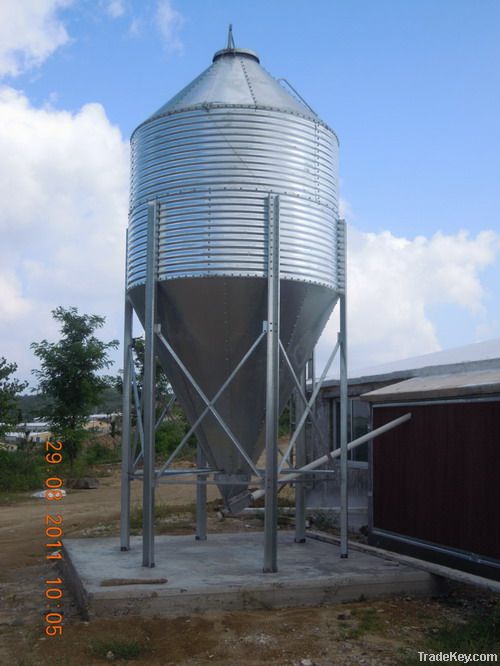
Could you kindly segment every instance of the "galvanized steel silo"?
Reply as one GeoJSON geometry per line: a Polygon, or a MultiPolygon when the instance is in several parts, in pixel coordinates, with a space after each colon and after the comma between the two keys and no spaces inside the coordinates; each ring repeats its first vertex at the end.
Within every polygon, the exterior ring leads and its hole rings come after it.
{"type": "MultiPolygon", "coordinates": [[[[159,202],[158,256],[158,315],[164,334],[206,395],[213,396],[262,330],[262,322],[266,319],[267,293],[268,195],[279,195],[280,217],[281,341],[297,374],[302,371],[338,298],[343,279],[342,250],[338,225],[337,172],[338,141],[336,135],[310,108],[263,69],[255,52],[229,47],[214,54],[212,65],[136,129],[132,137],[132,166],[128,248],[128,294],[140,319],[144,318],[148,202],[159,202]]],[[[265,409],[265,345],[261,345],[217,403],[219,412],[254,463],[262,452],[265,409]]],[[[211,413],[195,430],[212,469],[219,470],[220,490],[227,501],[242,490],[230,481],[250,478],[250,467],[211,413]]],[[[158,353],[178,397],[193,424],[206,405],[168,354],[159,348],[158,353]]],[[[280,367],[280,410],[284,407],[294,383],[283,362],[280,367]]]]}

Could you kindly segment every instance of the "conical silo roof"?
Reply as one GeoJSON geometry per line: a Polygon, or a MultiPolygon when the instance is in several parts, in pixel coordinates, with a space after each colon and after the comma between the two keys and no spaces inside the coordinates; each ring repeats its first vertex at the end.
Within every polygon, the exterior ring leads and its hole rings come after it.
{"type": "Polygon", "coordinates": [[[216,106],[238,105],[272,109],[297,114],[318,121],[319,117],[308,105],[292,94],[261,66],[258,55],[249,49],[227,48],[215,52],[212,65],[203,72],[155,112],[146,122],[163,115],[192,108],[216,106]]]}

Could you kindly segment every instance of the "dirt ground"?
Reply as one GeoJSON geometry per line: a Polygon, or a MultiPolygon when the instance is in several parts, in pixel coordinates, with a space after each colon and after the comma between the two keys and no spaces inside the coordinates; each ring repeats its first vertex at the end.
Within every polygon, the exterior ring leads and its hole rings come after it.
{"type": "MultiPolygon", "coordinates": [[[[91,666],[114,662],[154,666],[195,665],[214,664],[224,666],[272,664],[305,666],[403,664],[418,663],[418,650],[422,650],[430,635],[444,625],[465,623],[472,612],[495,606],[495,599],[455,587],[445,599],[394,599],[291,610],[267,610],[150,620],[132,619],[82,621],[67,590],[64,596],[64,636],[50,638],[44,635],[43,614],[47,606],[43,594],[46,579],[59,575],[55,566],[45,561],[44,519],[48,502],[25,495],[3,498],[0,508],[0,549],[2,566],[0,570],[0,666],[91,666]]],[[[119,470],[109,467],[97,490],[73,490],[58,504],[57,511],[63,515],[65,535],[88,537],[117,534],[119,515],[119,470]]],[[[156,503],[180,507],[178,512],[171,508],[162,514],[162,531],[173,533],[193,532],[193,516],[189,506],[194,500],[194,486],[161,486],[156,503]]],[[[209,519],[209,531],[262,529],[260,519],[228,519],[220,522],[212,509],[209,519]]],[[[133,489],[133,506],[138,507],[141,488],[138,483],[133,489]]],[[[209,499],[216,499],[216,491],[209,488],[209,499]]]]}

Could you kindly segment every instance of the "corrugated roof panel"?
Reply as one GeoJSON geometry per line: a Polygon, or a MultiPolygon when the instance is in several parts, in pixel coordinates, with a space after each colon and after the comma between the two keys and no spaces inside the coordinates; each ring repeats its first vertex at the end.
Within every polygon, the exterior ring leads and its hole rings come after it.
{"type": "Polygon", "coordinates": [[[432,399],[500,394],[500,369],[494,369],[442,375],[416,377],[381,388],[364,394],[360,397],[371,402],[392,402],[401,400],[432,399]]]}

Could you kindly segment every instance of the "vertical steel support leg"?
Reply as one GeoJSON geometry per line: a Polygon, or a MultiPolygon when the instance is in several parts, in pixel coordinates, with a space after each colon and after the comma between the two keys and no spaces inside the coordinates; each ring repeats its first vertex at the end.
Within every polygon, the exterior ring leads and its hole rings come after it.
{"type": "MultiPolygon", "coordinates": [[[[198,481],[196,488],[196,540],[204,541],[207,537],[207,511],[206,507],[207,495],[207,487],[205,482],[208,476],[200,473],[197,477],[198,481]]],[[[203,451],[199,444],[197,446],[197,466],[200,470],[206,466],[206,459],[203,451]]]]}
{"type": "MultiPolygon", "coordinates": [[[[344,269],[344,287],[340,297],[340,330],[339,334],[340,350],[340,445],[341,449],[340,464],[340,504],[341,508],[340,523],[340,535],[341,539],[340,550],[340,558],[348,558],[348,452],[347,448],[348,440],[348,390],[347,367],[347,332],[346,309],[346,278],[344,269]]],[[[338,223],[343,225],[343,231],[342,235],[343,243],[343,250],[342,248],[345,269],[345,223],[343,220],[338,223]]]]}
{"type": "Polygon", "coordinates": [[[154,567],[154,495],[155,483],[154,474],[155,452],[155,342],[156,304],[157,254],[157,232],[158,202],[148,204],[147,268],[145,295],[145,319],[144,323],[145,335],[143,399],[144,437],[144,463],[143,486],[143,566],[154,567]]]}
{"type": "Polygon", "coordinates": [[[131,379],[130,372],[132,340],[132,323],[133,311],[126,292],[125,299],[124,322],[124,343],[123,378],[122,411],[122,456],[121,479],[121,504],[120,527],[120,546],[122,551],[130,550],[130,489],[131,481],[130,477],[131,469],[131,423],[130,419],[131,403],[131,379]]]}
{"type": "MultiPolygon", "coordinates": [[[[311,393],[313,393],[316,385],[316,376],[315,371],[316,367],[315,360],[315,354],[314,349],[307,364],[308,372],[308,377],[311,381],[311,393]]],[[[316,400],[312,407],[312,411],[313,417],[316,413],[316,400]]]]}
{"type": "Polygon", "coordinates": [[[264,539],[264,563],[263,572],[268,573],[277,571],[277,491],[278,463],[277,459],[278,447],[279,391],[279,351],[280,283],[279,199],[278,195],[269,195],[268,200],[268,302],[267,325],[267,364],[266,387],[266,443],[265,506],[264,539]]]}
{"type": "MultiPolygon", "coordinates": [[[[305,488],[303,483],[300,479],[295,485],[295,543],[305,543],[305,537],[306,507],[305,502],[305,488]]],[[[307,424],[305,424],[296,442],[296,468],[303,467],[306,463],[306,440],[307,434],[306,430],[307,424]]],[[[303,401],[299,395],[297,395],[296,404],[296,423],[300,420],[305,409],[303,401]]],[[[305,367],[300,379],[301,387],[304,394],[306,393],[306,370],[305,367]]]]}

